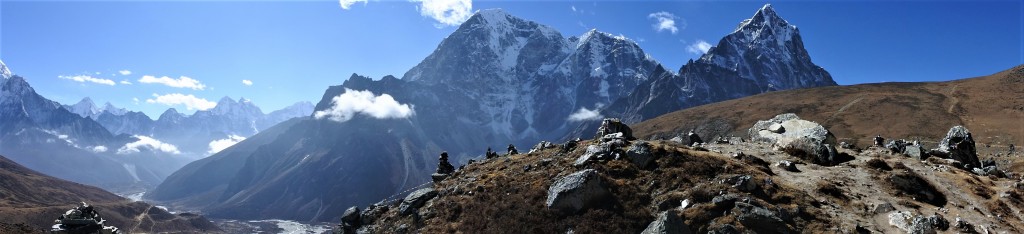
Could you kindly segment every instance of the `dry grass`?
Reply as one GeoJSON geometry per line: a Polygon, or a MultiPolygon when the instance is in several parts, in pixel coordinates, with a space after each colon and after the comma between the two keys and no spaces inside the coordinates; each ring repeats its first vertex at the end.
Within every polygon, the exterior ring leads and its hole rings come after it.
{"type": "Polygon", "coordinates": [[[660,156],[650,168],[641,169],[625,160],[616,160],[589,164],[585,167],[597,170],[613,197],[607,202],[576,214],[562,215],[545,207],[548,186],[557,178],[582,169],[571,167],[572,162],[583,153],[585,146],[568,153],[560,153],[558,149],[544,150],[538,153],[513,156],[508,160],[500,158],[470,165],[452,177],[434,186],[442,193],[421,209],[421,215],[399,216],[391,210],[377,223],[385,227],[379,232],[393,232],[395,227],[405,224],[423,233],[565,233],[568,229],[578,233],[639,233],[652,221],[660,210],[678,207],[681,200],[689,199],[691,207],[680,213],[695,232],[707,232],[708,228],[718,224],[731,224],[742,228],[733,215],[723,211],[732,207],[716,207],[708,203],[723,192],[737,194],[750,198],[748,202],[777,210],[790,210],[796,219],[788,224],[792,230],[821,230],[812,227],[827,227],[830,221],[815,207],[807,204],[818,204],[811,196],[784,185],[765,182],[771,175],[763,171],[764,160],[734,160],[716,153],[696,150],[666,142],[651,142],[653,153],[660,156]],[[759,184],[757,191],[743,192],[719,181],[734,175],[752,175],[759,184]],[[543,160],[551,160],[545,166],[543,160]]]}

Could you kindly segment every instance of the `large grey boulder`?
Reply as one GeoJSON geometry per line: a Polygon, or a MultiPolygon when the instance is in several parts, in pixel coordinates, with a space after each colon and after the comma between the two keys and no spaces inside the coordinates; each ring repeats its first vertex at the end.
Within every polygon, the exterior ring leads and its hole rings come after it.
{"type": "Polygon", "coordinates": [[[573,165],[578,167],[585,165],[590,162],[600,159],[610,158],[612,153],[611,147],[606,144],[601,144],[597,145],[589,145],[586,150],[584,154],[577,158],[573,165]]]}
{"type": "Polygon", "coordinates": [[[735,205],[734,211],[737,215],[737,220],[745,227],[751,230],[760,230],[761,232],[774,233],[791,233],[793,232],[779,216],[774,212],[770,210],[744,202],[737,202],[735,205]]]}
{"type": "Polygon", "coordinates": [[[648,142],[642,141],[637,141],[630,146],[626,151],[626,155],[630,161],[638,167],[644,168],[648,165],[655,160],[655,155],[652,153],[651,146],[648,142]]]}
{"type": "Polygon", "coordinates": [[[610,134],[621,133],[621,137],[627,140],[635,139],[633,137],[631,128],[620,120],[616,118],[604,118],[602,123],[598,130],[597,134],[594,138],[601,138],[605,136],[610,134]]]}
{"type": "Polygon", "coordinates": [[[916,215],[906,211],[896,211],[888,214],[889,224],[906,232],[909,234],[933,234],[939,231],[944,231],[949,229],[949,222],[938,214],[930,216],[916,215]]]}
{"type": "Polygon", "coordinates": [[[689,228],[684,222],[675,212],[671,211],[666,211],[660,213],[656,219],[648,225],[646,229],[641,234],[688,234],[692,233],[689,228]]]}
{"type": "Polygon", "coordinates": [[[575,213],[588,208],[592,207],[610,197],[610,193],[595,169],[587,169],[570,174],[558,179],[549,187],[548,194],[546,201],[546,207],[558,210],[564,213],[575,213]]]}
{"type": "Polygon", "coordinates": [[[424,188],[415,191],[409,194],[402,202],[399,207],[399,211],[401,215],[406,215],[411,214],[424,205],[431,199],[437,196],[438,192],[432,188],[424,188]]]}
{"type": "Polygon", "coordinates": [[[948,131],[946,135],[940,143],[937,150],[948,154],[951,158],[959,161],[965,164],[969,168],[981,167],[980,161],[978,158],[975,145],[975,142],[970,132],[964,126],[954,126],[948,131]]]}
{"type": "Polygon", "coordinates": [[[753,141],[768,143],[774,146],[779,150],[799,154],[804,154],[810,157],[814,163],[824,165],[834,165],[838,163],[837,152],[835,148],[836,142],[835,136],[821,125],[814,122],[800,119],[797,115],[790,113],[778,115],[769,120],[763,120],[759,121],[747,131],[753,141]]]}
{"type": "Polygon", "coordinates": [[[355,206],[348,208],[343,214],[341,220],[343,225],[352,226],[352,227],[356,227],[360,226],[361,222],[360,221],[360,214],[361,216],[360,209],[356,206],[355,206]]]}

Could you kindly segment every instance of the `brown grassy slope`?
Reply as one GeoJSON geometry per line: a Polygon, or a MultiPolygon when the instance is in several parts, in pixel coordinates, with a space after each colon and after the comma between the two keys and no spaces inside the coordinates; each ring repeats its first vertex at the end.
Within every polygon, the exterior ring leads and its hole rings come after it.
{"type": "Polygon", "coordinates": [[[103,217],[108,220],[107,224],[132,232],[167,232],[171,231],[194,232],[217,231],[217,228],[204,218],[188,214],[174,215],[143,202],[134,202],[98,188],[51,177],[31,170],[0,156],[0,233],[26,233],[25,227],[41,233],[48,229],[56,218],[82,201],[87,202],[94,206],[103,217]]]}
{"type": "Polygon", "coordinates": [[[633,125],[634,132],[639,138],[666,137],[694,129],[707,140],[720,135],[731,135],[747,137],[746,130],[758,120],[768,119],[778,114],[792,112],[805,119],[820,123],[831,131],[842,141],[856,142],[860,146],[868,146],[872,137],[879,134],[888,139],[898,138],[915,139],[919,138],[924,142],[936,142],[954,125],[965,125],[973,134],[979,144],[989,144],[995,146],[1024,145],[1024,65],[987,76],[946,82],[902,83],[887,83],[826,87],[775,92],[695,107],[671,113],[633,125]]]}
{"type": "Polygon", "coordinates": [[[584,141],[578,149],[568,153],[562,153],[557,149],[549,149],[536,153],[503,157],[469,165],[448,179],[434,185],[440,195],[426,204],[417,215],[398,216],[397,207],[392,207],[383,217],[375,222],[377,228],[372,233],[402,233],[401,225],[407,225],[409,233],[566,233],[567,229],[579,233],[639,233],[656,217],[659,203],[665,206],[662,210],[678,206],[683,199],[690,199],[693,206],[680,214],[693,230],[707,232],[709,228],[725,224],[731,224],[745,230],[735,219],[735,215],[710,204],[712,198],[722,193],[732,193],[749,198],[750,202],[767,206],[774,210],[788,210],[794,217],[792,222],[787,222],[786,228],[807,232],[826,229],[832,225],[832,219],[821,212],[814,197],[788,184],[776,183],[761,186],[755,193],[742,192],[721,181],[736,175],[752,175],[759,185],[772,175],[766,166],[731,159],[716,153],[696,151],[672,142],[652,142],[653,153],[661,157],[649,168],[639,168],[625,160],[593,163],[585,167],[597,170],[613,197],[601,206],[575,214],[563,216],[545,206],[548,189],[555,179],[583,169],[572,167],[573,161],[585,152],[588,141],[584,141]]]}

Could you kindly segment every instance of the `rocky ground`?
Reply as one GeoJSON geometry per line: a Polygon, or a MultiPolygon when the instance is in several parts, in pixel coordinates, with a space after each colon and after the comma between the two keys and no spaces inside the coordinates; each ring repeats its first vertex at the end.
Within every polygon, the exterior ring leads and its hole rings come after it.
{"type": "MultiPolygon", "coordinates": [[[[824,147],[824,154],[811,152],[802,145],[778,139],[753,141],[739,138],[692,145],[688,136],[669,140],[625,141],[611,137],[578,142],[576,147],[561,145],[538,146],[534,152],[485,160],[469,164],[446,179],[397,201],[387,201],[347,213],[337,232],[358,231],[374,233],[580,233],[822,233],[1019,233],[1024,231],[1024,182],[1020,182],[1020,153],[1007,155],[1004,149],[979,146],[980,159],[995,159],[999,172],[983,176],[965,169],[959,161],[929,155],[929,150],[916,158],[879,146],[839,148],[829,153],[837,143],[824,139],[813,147],[824,147]]],[[[811,135],[796,139],[816,139],[811,135]]]]}

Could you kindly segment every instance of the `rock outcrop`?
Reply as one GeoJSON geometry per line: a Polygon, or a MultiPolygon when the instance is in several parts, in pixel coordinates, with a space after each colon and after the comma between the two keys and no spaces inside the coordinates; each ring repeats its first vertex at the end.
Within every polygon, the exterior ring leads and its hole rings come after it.
{"type": "Polygon", "coordinates": [[[953,126],[947,133],[940,143],[937,150],[946,153],[948,153],[950,158],[957,160],[964,164],[965,167],[969,168],[982,167],[976,151],[975,141],[968,129],[962,126],[953,126]]]}
{"type": "Polygon", "coordinates": [[[608,197],[609,193],[597,171],[593,169],[587,169],[570,174],[555,181],[549,188],[546,202],[546,206],[551,209],[555,209],[565,213],[572,214],[588,208],[593,207],[608,197]]]}
{"type": "Polygon", "coordinates": [[[748,132],[752,140],[772,144],[778,149],[799,156],[803,155],[808,157],[813,163],[828,166],[838,164],[839,161],[838,154],[835,148],[836,143],[836,139],[834,135],[818,123],[800,119],[797,115],[790,113],[778,115],[769,120],[758,121],[748,132]]]}
{"type": "Polygon", "coordinates": [[[405,215],[411,214],[424,205],[428,201],[433,198],[437,196],[438,192],[432,188],[424,188],[415,191],[411,193],[404,199],[399,207],[400,214],[405,215]]]}

